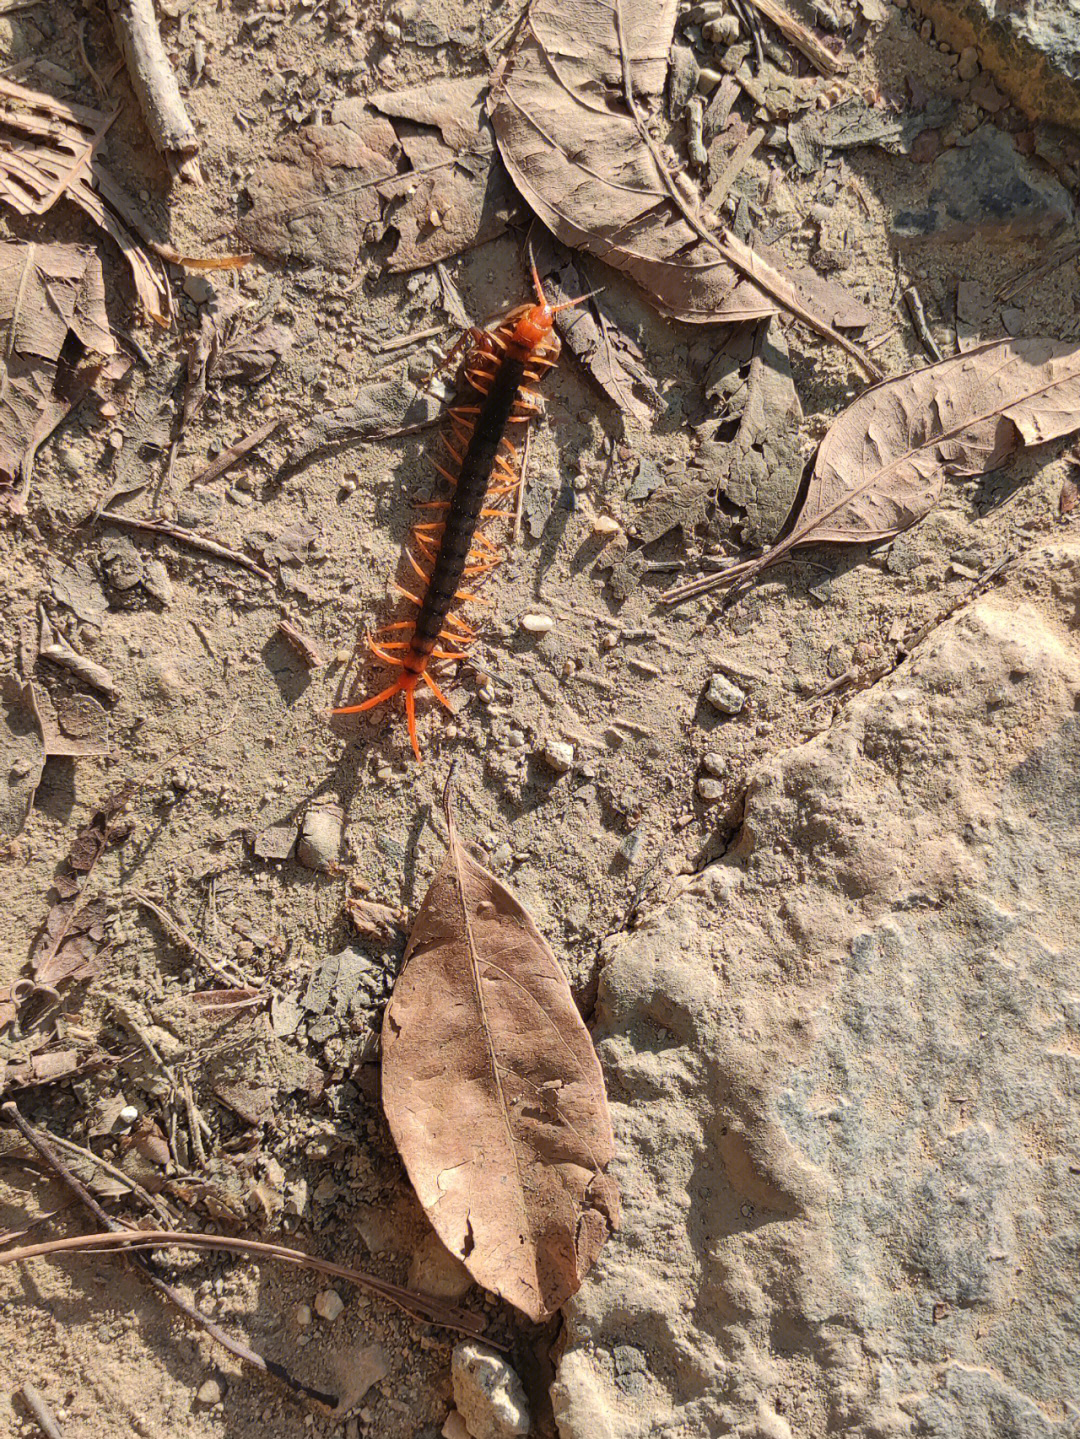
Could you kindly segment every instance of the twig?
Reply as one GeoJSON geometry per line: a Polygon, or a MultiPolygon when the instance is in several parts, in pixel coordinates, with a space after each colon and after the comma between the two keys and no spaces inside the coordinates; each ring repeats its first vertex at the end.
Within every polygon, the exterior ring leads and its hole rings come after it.
{"type": "Polygon", "coordinates": [[[275,418],[257,429],[232,446],[224,450],[215,460],[194,476],[190,482],[191,485],[211,483],[229,470],[235,463],[253,450],[274,432],[281,423],[281,419],[275,418]]]}
{"type": "Polygon", "coordinates": [[[639,136],[648,149],[670,199],[697,236],[792,315],[818,334],[840,347],[874,380],[883,380],[884,374],[863,350],[805,304],[795,285],[730,230],[723,228],[714,233],[707,228],[682,193],[643,117],[634,95],[629,53],[626,41],[621,0],[614,0],[614,21],[622,69],[624,99],[639,136]]]}
{"type": "Polygon", "coordinates": [[[322,668],[327,661],[315,641],[293,622],[283,618],[278,624],[277,633],[300,657],[307,666],[312,669],[322,668]]]}
{"type": "Polygon", "coordinates": [[[201,181],[198,159],[199,142],[193,125],[185,109],[176,78],[171,68],[159,30],[152,0],[107,0],[114,27],[126,60],[130,77],[155,147],[166,161],[172,174],[197,183],[201,181]]]}
{"type": "Polygon", "coordinates": [[[212,540],[165,521],[140,519],[106,510],[98,517],[102,523],[113,524],[145,533],[158,535],[179,541],[195,549],[219,559],[227,560],[237,564],[266,581],[273,582],[274,577],[272,573],[244,554],[212,540]]]}
{"type": "Polygon", "coordinates": [[[63,1435],[55,1418],[42,1396],[32,1383],[26,1381],[19,1391],[24,1402],[30,1410],[46,1439],[63,1439],[63,1435]]]}
{"type": "Polygon", "coordinates": [[[439,336],[445,332],[445,325],[437,325],[399,336],[393,337],[378,344],[379,353],[391,353],[439,336]]]}
{"type": "Polygon", "coordinates": [[[1080,253],[1080,240],[1074,240],[1059,248],[1055,254],[1022,275],[1009,282],[998,291],[996,298],[1003,301],[1013,298],[1080,253]]]}
{"type": "Polygon", "coordinates": [[[86,46],[86,33],[90,22],[85,17],[80,23],[76,31],[79,54],[83,64],[102,100],[108,102],[108,91],[105,83],[97,72],[89,57],[86,46]]]}
{"type": "Polygon", "coordinates": [[[711,188],[706,198],[706,204],[718,210],[721,208],[733,183],[764,138],[765,133],[763,129],[759,128],[747,135],[734,151],[716,182],[711,188]]]}
{"type": "Polygon", "coordinates": [[[815,35],[792,16],[775,0],[744,0],[775,26],[786,39],[800,51],[819,73],[833,77],[845,68],[837,58],[815,35]]]}
{"type": "Polygon", "coordinates": [[[521,460],[519,483],[516,497],[513,527],[513,544],[519,544],[521,536],[524,502],[527,479],[527,473],[531,451],[533,426],[528,426],[526,431],[521,460]]]}
{"type": "Polygon", "coordinates": [[[235,964],[228,961],[220,961],[188,934],[175,917],[143,892],[131,890],[131,895],[141,905],[155,915],[172,941],[184,951],[201,960],[221,979],[231,987],[239,986],[250,989],[259,989],[258,985],[235,964]]]}
{"type": "MultiPolygon", "coordinates": [[[[324,1407],[336,1407],[336,1397],[315,1389],[292,1377],[281,1365],[265,1359],[234,1338],[190,1303],[154,1273],[151,1261],[138,1251],[129,1256],[149,1285],[170,1302],[238,1359],[277,1379],[296,1397],[302,1397],[324,1407]]],[[[175,1238],[171,1231],[142,1231],[126,1229],[110,1216],[60,1159],[42,1134],[23,1117],[14,1103],[9,1101],[0,1105],[0,1114],[10,1120],[62,1182],[66,1184],[109,1233],[88,1238],[109,1241],[106,1247],[126,1247],[126,1241],[143,1233],[160,1233],[162,1245],[175,1238]]],[[[12,1263],[58,1247],[70,1249],[86,1242],[84,1236],[74,1236],[72,1240],[49,1241],[44,1244],[0,1252],[0,1263],[12,1263]]]]}
{"type": "Polygon", "coordinates": [[[944,357],[930,330],[921,298],[916,287],[912,284],[903,290],[903,298],[910,315],[915,332],[926,352],[933,361],[940,362],[944,357]]]}
{"type": "Polygon", "coordinates": [[[55,632],[43,606],[39,608],[40,629],[39,656],[67,669],[79,679],[113,699],[117,696],[118,690],[109,671],[75,651],[64,639],[55,632]]]}
{"type": "Polygon", "coordinates": [[[149,1193],[140,1183],[129,1176],[124,1171],[91,1150],[78,1145],[70,1140],[54,1135],[50,1141],[67,1152],[88,1160],[115,1179],[122,1183],[166,1224],[173,1218],[164,1202],[149,1193]]]}
{"type": "MultiPolygon", "coordinates": [[[[412,1291],[359,1270],[324,1260],[278,1244],[192,1231],[117,1229],[108,1232],[74,1236],[0,1252],[0,1266],[59,1253],[127,1252],[170,1247],[219,1251],[267,1258],[350,1282],[393,1303],[412,1317],[476,1337],[485,1331],[485,1323],[482,1317],[432,1297],[412,1291]]],[[[505,1347],[486,1339],[494,1347],[505,1347]]]]}

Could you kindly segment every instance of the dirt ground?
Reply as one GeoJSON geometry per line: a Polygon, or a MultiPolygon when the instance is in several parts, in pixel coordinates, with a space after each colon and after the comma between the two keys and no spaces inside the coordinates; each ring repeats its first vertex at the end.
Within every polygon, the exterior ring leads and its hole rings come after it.
{"type": "MultiPolygon", "coordinates": [[[[655,601],[675,571],[649,572],[622,604],[612,594],[595,516],[612,515],[632,533],[642,506],[627,495],[642,460],[671,480],[690,472],[706,410],[701,380],[725,333],[662,321],[627,283],[605,272],[608,304],[640,344],[665,404],[652,433],[624,419],[568,358],[545,384],[547,408],[531,449],[530,483],[549,495],[540,535],[527,534],[492,579],[478,658],[495,698],[468,672],[454,688],[456,716],[422,710],[423,766],[412,761],[399,713],[332,728],[326,712],[356,681],[356,637],[388,614],[387,587],[413,515],[407,500],[429,484],[424,435],[353,445],[282,476],[291,437],[309,416],[350,400],[372,376],[421,375],[453,338],[429,273],[385,274],[376,244],[352,274],[256,259],[236,276],[241,295],[294,333],[291,354],[265,381],[221,386],[184,435],[166,494],[172,507],[198,506],[200,530],[240,550],[257,534],[300,549],[273,584],[179,545],[84,522],[116,466],[115,420],[88,401],[41,453],[26,516],[0,530],[4,669],[51,586],[50,561],[86,560],[101,577],[129,554],[165,562],[168,598],[104,583],[109,606],[100,625],[77,624],[78,644],[116,679],[107,758],[50,761],[24,832],[6,859],[0,985],[20,974],[45,917],[56,867],[96,806],[126,781],[136,781],[130,837],[104,854],[93,881],[109,901],[107,958],[94,982],[74,987],[49,1020],[61,1038],[137,1054],[119,1067],[18,1095],[27,1115],[117,1161],[116,1111],[127,1103],[160,1118],[171,1103],[137,1039],[141,1027],[185,1082],[206,1126],[200,1163],[182,1111],[177,1125],[195,1221],[293,1243],[406,1283],[426,1232],[378,1107],[376,1025],[405,941],[358,938],[343,912],[355,894],[413,913],[445,848],[439,796],[452,760],[461,832],[533,912],[589,1012],[603,942],[731,842],[749,767],[829,726],[844,694],[818,694],[856,660],[870,667],[964,596],[979,573],[1053,530],[1066,462],[1058,445],[981,482],[953,483],[930,518],[884,549],[820,552],[774,571],[727,611],[705,601],[665,611],[655,601]],[[276,1010],[208,1020],[189,996],[218,982],[199,957],[184,951],[137,894],[180,916],[197,943],[277,991],[276,1010]],[[333,798],[346,810],[340,874],[255,856],[252,837],[333,798]],[[349,946],[361,953],[365,980],[350,1004],[302,1007],[324,960],[349,946]],[[197,493],[188,483],[216,452],[274,416],[283,426],[250,460],[197,493]],[[304,626],[330,661],[312,672],[274,632],[286,615],[304,626]],[[710,676],[722,670],[748,694],[740,714],[723,716],[702,698],[710,676]],[[706,752],[723,785],[720,799],[705,803],[696,790],[706,752]],[[573,768],[557,774],[541,754],[556,739],[574,745],[573,768]],[[381,345],[438,324],[446,333],[397,352],[381,345]],[[538,639],[518,623],[530,611],[551,615],[555,627],[538,639]]],[[[175,1260],[172,1280],[210,1316],[308,1384],[343,1395],[342,1417],[307,1412],[196,1333],[117,1261],[85,1258],[0,1271],[0,1434],[37,1432],[15,1393],[28,1378],[46,1395],[67,1439],[129,1435],[251,1438],[341,1432],[387,1439],[437,1435],[449,1409],[452,1336],[342,1286],[345,1311],[331,1322],[304,1313],[324,1284],[224,1257],[175,1260]]],[[[475,6],[451,45],[412,45],[391,14],[351,2],[164,4],[165,35],[201,138],[205,187],[169,185],[121,71],[109,84],[125,108],[108,141],[108,161],[162,238],[189,254],[227,248],[252,174],[300,119],[323,118],[334,100],[441,75],[487,71],[483,49],[514,16],[506,4],[475,6]],[[196,44],[207,57],[199,83],[190,83],[196,44]]],[[[900,295],[915,280],[939,345],[953,353],[956,282],[975,277],[992,293],[1040,258],[1029,242],[979,239],[900,252],[887,238],[888,217],[918,205],[926,166],[876,149],[849,150],[806,179],[785,149],[760,148],[746,174],[761,194],[775,169],[774,204],[800,219],[776,243],[784,258],[804,263],[823,246],[821,204],[845,257],[837,279],[872,310],[877,359],[891,375],[926,361],[900,295]]],[[[78,39],[105,65],[116,53],[100,6],[60,14],[44,4],[0,18],[0,63],[40,52],[21,82],[94,103],[78,39]]],[[[955,71],[906,10],[894,9],[864,40],[849,84],[901,97],[911,76],[930,94],[956,88],[955,71]]],[[[863,382],[844,355],[786,323],[806,454],[863,382]]],[[[446,263],[471,315],[486,319],[527,297],[520,236],[512,233],[446,263]]],[[[164,336],[140,325],[118,254],[102,243],[113,327],[138,337],[158,367],[179,355],[199,316],[177,273],[178,323],[164,336]]],[[[1018,297],[1025,332],[1069,336],[1077,325],[1074,262],[1018,297]]],[[[0,1165],[0,1231],[19,1228],[62,1200],[38,1170],[9,1158],[0,1165]]],[[[552,1340],[472,1290],[464,1303],[483,1310],[538,1397],[552,1340]]],[[[92,240],[74,210],[36,226],[4,216],[6,237],[92,240]]],[[[717,539],[704,531],[655,543],[648,558],[676,565],[717,539]]],[[[38,677],[54,696],[79,692],[78,683],[42,664],[38,677]]],[[[33,1048],[33,1029],[8,1038],[12,1060],[33,1048]]],[[[1006,108],[996,122],[1021,131],[1023,122],[1006,108]]]]}

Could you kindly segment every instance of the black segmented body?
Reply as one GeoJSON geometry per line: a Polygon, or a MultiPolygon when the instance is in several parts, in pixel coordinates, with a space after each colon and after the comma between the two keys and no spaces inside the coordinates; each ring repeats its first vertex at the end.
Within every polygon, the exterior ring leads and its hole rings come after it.
{"type": "Polygon", "coordinates": [[[441,541],[428,586],[416,619],[412,647],[420,655],[433,650],[462,582],[501,443],[513,413],[524,377],[525,359],[505,354],[480,405],[473,431],[460,466],[441,541]]]}

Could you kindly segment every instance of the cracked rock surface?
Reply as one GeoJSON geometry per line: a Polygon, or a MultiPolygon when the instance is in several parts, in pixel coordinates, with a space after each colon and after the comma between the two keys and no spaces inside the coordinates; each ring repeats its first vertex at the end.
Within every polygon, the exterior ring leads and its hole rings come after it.
{"type": "Polygon", "coordinates": [[[761,764],[752,776],[738,842],[638,931],[611,942],[600,987],[596,1035],[613,1102],[626,1221],[572,1307],[554,1398],[562,1439],[664,1435],[814,1436],[1066,1439],[1080,1426],[1080,1307],[1074,1282],[1080,1215],[1080,1117],[1075,1100],[1080,1049],[1080,627],[1080,542],[1051,542],[1016,563],[1007,582],[944,624],[903,668],[855,699],[825,733],[761,764]]]}

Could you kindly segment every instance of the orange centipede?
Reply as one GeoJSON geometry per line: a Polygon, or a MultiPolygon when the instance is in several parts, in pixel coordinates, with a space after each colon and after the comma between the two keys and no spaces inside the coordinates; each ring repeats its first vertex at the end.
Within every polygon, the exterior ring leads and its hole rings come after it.
{"type": "Polygon", "coordinates": [[[402,671],[392,684],[358,704],[335,708],[334,715],[365,712],[403,693],[410,742],[417,761],[421,761],[415,714],[415,692],[422,681],[448,710],[453,708],[428,670],[433,661],[463,660],[476,631],[453,611],[456,605],[477,599],[470,586],[501,562],[497,547],[484,532],[486,521],[513,515],[501,505],[514,495],[521,481],[519,449],[507,432],[514,426],[525,426],[539,411],[538,385],[544,373],[557,363],[561,345],[553,329],[555,315],[589,296],[552,305],[547,301],[534,263],[531,269],[537,300],[512,310],[490,330],[471,327],[451,351],[444,364],[467,346],[458,400],[448,410],[435,469],[452,487],[450,499],[428,502],[422,507],[433,516],[412,527],[413,549],[406,549],[406,559],[422,584],[422,594],[399,587],[406,600],[418,608],[414,618],[386,626],[366,637],[373,657],[402,671]]]}

